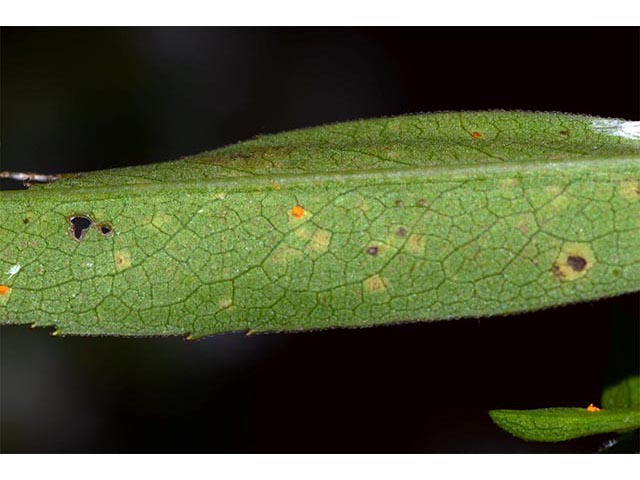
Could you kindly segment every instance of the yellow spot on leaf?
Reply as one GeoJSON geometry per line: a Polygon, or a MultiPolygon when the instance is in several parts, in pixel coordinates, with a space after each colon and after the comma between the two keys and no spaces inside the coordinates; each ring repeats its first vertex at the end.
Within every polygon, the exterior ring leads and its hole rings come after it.
{"type": "Polygon", "coordinates": [[[178,224],[177,220],[173,216],[163,213],[156,213],[153,217],[151,223],[156,227],[163,231],[165,231],[167,227],[172,224],[178,224]]]}
{"type": "Polygon", "coordinates": [[[317,229],[312,235],[308,246],[311,250],[319,252],[323,252],[327,251],[331,241],[331,232],[321,229],[317,229]]]}
{"type": "Polygon", "coordinates": [[[620,184],[619,190],[621,195],[626,199],[632,200],[636,200],[640,199],[640,185],[638,181],[625,181],[620,184]]]}
{"type": "Polygon", "coordinates": [[[222,310],[229,308],[232,304],[232,299],[228,298],[225,298],[221,300],[218,305],[219,309],[222,310]]]}
{"type": "Polygon", "coordinates": [[[421,254],[424,250],[424,240],[422,235],[415,234],[411,234],[408,239],[406,244],[406,248],[409,252],[417,254],[421,254]]]}
{"type": "Polygon", "coordinates": [[[300,239],[308,241],[310,240],[314,233],[317,228],[312,224],[308,223],[303,225],[300,227],[295,229],[295,236],[300,239]]]}
{"type": "Polygon", "coordinates": [[[273,252],[270,257],[271,261],[278,264],[285,264],[294,259],[299,257],[303,255],[303,252],[287,245],[279,245],[273,252]]]}
{"type": "Polygon", "coordinates": [[[590,245],[585,243],[565,243],[562,248],[561,251],[552,267],[552,271],[555,277],[563,281],[572,281],[585,276],[596,262],[596,260],[590,245]]]}
{"type": "Polygon", "coordinates": [[[383,278],[377,274],[367,278],[364,282],[364,286],[367,292],[371,293],[376,292],[385,291],[387,287],[388,283],[388,279],[383,278]]]}
{"type": "Polygon", "coordinates": [[[599,412],[601,409],[596,406],[592,405],[594,404],[589,404],[587,408],[585,409],[589,412],[599,412]]]}
{"type": "Polygon", "coordinates": [[[125,250],[121,250],[114,253],[114,262],[116,271],[121,271],[126,269],[130,267],[132,263],[131,255],[129,251],[125,250]]]}
{"type": "Polygon", "coordinates": [[[501,182],[501,186],[507,188],[513,188],[519,185],[521,181],[517,178],[512,177],[504,180],[501,182]]]}
{"type": "Polygon", "coordinates": [[[357,205],[360,210],[364,213],[365,213],[369,212],[370,208],[370,206],[367,202],[364,197],[359,197],[358,200],[357,205]]]}

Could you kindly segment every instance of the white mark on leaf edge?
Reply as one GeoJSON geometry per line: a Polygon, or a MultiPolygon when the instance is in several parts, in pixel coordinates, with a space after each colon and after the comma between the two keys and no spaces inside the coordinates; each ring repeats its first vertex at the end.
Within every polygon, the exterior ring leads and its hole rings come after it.
{"type": "Polygon", "coordinates": [[[617,136],[629,139],[640,139],[640,121],[628,121],[617,119],[600,119],[593,121],[592,125],[595,130],[602,133],[614,136],[617,136]]]}

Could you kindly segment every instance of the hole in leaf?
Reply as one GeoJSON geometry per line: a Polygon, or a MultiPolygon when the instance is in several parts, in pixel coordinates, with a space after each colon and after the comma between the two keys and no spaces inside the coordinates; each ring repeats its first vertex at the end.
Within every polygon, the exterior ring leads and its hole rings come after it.
{"type": "Polygon", "coordinates": [[[105,237],[109,237],[113,235],[113,227],[109,224],[105,223],[103,223],[96,226],[101,235],[105,237]]]}
{"type": "Polygon", "coordinates": [[[93,222],[91,218],[87,216],[73,216],[69,219],[70,223],[70,234],[73,239],[77,241],[81,241],[85,233],[93,224],[93,222]]]}

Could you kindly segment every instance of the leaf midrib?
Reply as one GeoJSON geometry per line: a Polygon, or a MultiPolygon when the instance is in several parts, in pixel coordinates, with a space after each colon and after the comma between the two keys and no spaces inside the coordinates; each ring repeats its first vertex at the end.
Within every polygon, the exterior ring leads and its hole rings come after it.
{"type": "Polygon", "coordinates": [[[548,160],[520,163],[490,163],[479,165],[435,166],[361,170],[350,170],[313,174],[305,173],[225,177],[220,179],[163,181],[136,183],[115,186],[109,185],[82,187],[73,185],[44,188],[35,187],[28,190],[10,190],[0,192],[0,198],[7,200],[18,199],[23,202],[25,195],[34,200],[42,199],[49,200],[54,196],[75,197],[81,198],[87,195],[109,194],[114,198],[120,194],[133,195],[147,195],[154,191],[166,191],[201,192],[218,189],[225,192],[258,191],[276,185],[280,187],[302,184],[325,183],[345,183],[364,179],[377,184],[393,183],[398,180],[405,182],[420,181],[426,178],[436,178],[448,177],[458,179],[468,176],[479,177],[491,177],[496,174],[512,173],[516,174],[549,171],[562,167],[563,171],[567,169],[596,169],[601,166],[611,167],[611,163],[615,161],[615,167],[635,166],[640,162],[640,157],[615,157],[613,158],[592,158],[566,161],[548,160]]]}

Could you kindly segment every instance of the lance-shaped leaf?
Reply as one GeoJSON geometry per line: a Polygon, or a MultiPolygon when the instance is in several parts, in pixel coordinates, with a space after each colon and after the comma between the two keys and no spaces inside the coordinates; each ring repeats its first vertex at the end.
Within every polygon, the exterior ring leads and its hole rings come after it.
{"type": "Polygon", "coordinates": [[[640,290],[640,142],[637,123],[570,115],[512,112],[427,114],[359,121],[271,135],[172,162],[82,174],[24,191],[0,192],[0,323],[54,326],[60,334],[187,335],[194,337],[229,331],[276,331],[365,326],[403,321],[434,320],[513,313],[640,290]]]}
{"type": "Polygon", "coordinates": [[[490,412],[491,417],[496,424],[505,430],[518,437],[527,440],[545,442],[558,442],[591,435],[613,432],[621,432],[640,427],[640,410],[636,408],[622,409],[604,409],[597,411],[579,408],[547,408],[534,410],[495,410],[490,412]]]}

